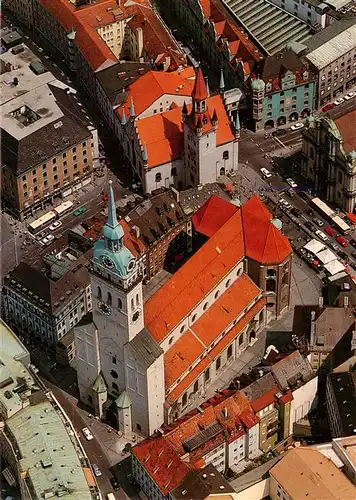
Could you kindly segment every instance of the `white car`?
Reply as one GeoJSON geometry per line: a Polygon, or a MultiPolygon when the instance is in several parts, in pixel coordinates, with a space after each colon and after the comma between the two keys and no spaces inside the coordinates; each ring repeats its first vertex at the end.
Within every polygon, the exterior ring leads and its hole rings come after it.
{"type": "Polygon", "coordinates": [[[319,230],[316,230],[315,233],[321,240],[325,242],[329,240],[329,239],[326,235],[326,234],[319,230]]]}
{"type": "Polygon", "coordinates": [[[304,127],[304,124],[302,122],[298,122],[294,124],[289,128],[294,131],[300,129],[304,127]]]}
{"type": "Polygon", "coordinates": [[[47,235],[44,239],[43,237],[42,242],[44,245],[49,245],[55,238],[52,234],[47,235]]]}
{"type": "Polygon", "coordinates": [[[287,178],[286,181],[292,188],[297,188],[298,186],[296,182],[291,178],[287,178]]]}
{"type": "Polygon", "coordinates": [[[85,437],[88,441],[93,440],[93,436],[87,427],[86,427],[82,429],[82,433],[83,433],[85,437]]]}
{"type": "Polygon", "coordinates": [[[97,464],[92,464],[92,468],[95,476],[98,477],[99,477],[103,474],[102,473],[97,464]]]}
{"type": "Polygon", "coordinates": [[[343,97],[345,100],[349,100],[356,96],[356,92],[352,91],[350,92],[343,97]]]}
{"type": "Polygon", "coordinates": [[[50,227],[49,225],[49,229],[52,231],[56,230],[57,229],[62,226],[62,222],[60,221],[55,221],[50,227]]]}
{"type": "Polygon", "coordinates": [[[281,198],[280,197],[279,203],[285,207],[287,209],[291,209],[292,207],[285,199],[281,198]]]}
{"type": "Polygon", "coordinates": [[[261,168],[260,171],[262,175],[266,178],[268,178],[272,177],[272,176],[271,172],[267,169],[265,168],[261,168]]]}
{"type": "Polygon", "coordinates": [[[336,99],[333,103],[335,106],[337,106],[343,103],[344,102],[344,98],[340,98],[336,99]]]}

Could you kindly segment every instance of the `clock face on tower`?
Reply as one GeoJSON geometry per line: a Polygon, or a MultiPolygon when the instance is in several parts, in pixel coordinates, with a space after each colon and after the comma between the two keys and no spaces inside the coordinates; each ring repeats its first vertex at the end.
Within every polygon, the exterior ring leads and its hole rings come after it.
{"type": "Polygon", "coordinates": [[[109,269],[113,269],[115,265],[114,264],[113,260],[109,257],[108,256],[104,256],[103,255],[102,260],[103,265],[109,269]]]}
{"type": "Polygon", "coordinates": [[[98,308],[102,314],[104,314],[108,316],[112,313],[111,309],[108,305],[103,302],[99,302],[98,304],[98,308]]]}
{"type": "Polygon", "coordinates": [[[132,271],[134,267],[136,262],[135,259],[132,259],[128,264],[127,269],[129,270],[127,271],[132,271]]]}
{"type": "Polygon", "coordinates": [[[136,310],[132,317],[132,322],[135,323],[137,321],[140,316],[140,310],[136,310]]]}

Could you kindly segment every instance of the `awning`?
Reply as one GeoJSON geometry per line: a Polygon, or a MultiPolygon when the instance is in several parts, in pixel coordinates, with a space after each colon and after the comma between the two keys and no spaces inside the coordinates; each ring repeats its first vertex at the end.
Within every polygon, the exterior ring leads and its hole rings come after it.
{"type": "Polygon", "coordinates": [[[333,260],[324,266],[325,270],[332,276],[343,271],[345,271],[345,267],[341,262],[337,260],[333,260]]]}
{"type": "Polygon", "coordinates": [[[316,254],[321,251],[325,249],[325,244],[322,243],[315,239],[311,239],[304,247],[304,249],[314,254],[316,254]]]}
{"type": "Polygon", "coordinates": [[[87,482],[90,488],[91,487],[95,487],[96,485],[94,478],[94,477],[90,468],[88,468],[84,467],[83,469],[87,482]]]}
{"type": "Polygon", "coordinates": [[[328,263],[334,261],[332,260],[337,260],[337,256],[329,249],[327,248],[317,253],[316,256],[324,265],[328,263]]]}
{"type": "Polygon", "coordinates": [[[349,213],[347,213],[347,217],[350,221],[351,222],[354,224],[356,224],[356,215],[351,212],[349,213]]]}

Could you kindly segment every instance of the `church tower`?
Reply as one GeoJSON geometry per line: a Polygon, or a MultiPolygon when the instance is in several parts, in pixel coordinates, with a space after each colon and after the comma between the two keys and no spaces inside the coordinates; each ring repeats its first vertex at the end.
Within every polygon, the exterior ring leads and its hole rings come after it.
{"type": "Polygon", "coordinates": [[[186,187],[215,182],[217,177],[216,172],[215,158],[216,146],[216,135],[218,123],[217,117],[215,109],[209,109],[208,104],[209,98],[206,83],[200,66],[197,70],[195,82],[192,94],[192,107],[190,113],[187,112],[187,106],[183,107],[182,113],[182,117],[184,124],[184,148],[185,170],[185,183],[186,187]]]}
{"type": "Polygon", "coordinates": [[[124,232],[117,219],[112,183],[110,180],[108,207],[108,218],[103,230],[103,238],[95,243],[91,269],[91,282],[93,302],[93,321],[97,328],[98,332],[102,374],[108,387],[108,394],[119,395],[125,388],[125,370],[124,345],[128,343],[144,328],[142,282],[138,262],[124,244],[124,232]]]}

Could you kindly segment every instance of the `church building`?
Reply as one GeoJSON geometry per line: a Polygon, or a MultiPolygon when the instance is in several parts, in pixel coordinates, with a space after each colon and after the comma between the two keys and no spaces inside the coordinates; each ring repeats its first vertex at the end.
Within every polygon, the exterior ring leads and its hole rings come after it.
{"type": "Polygon", "coordinates": [[[112,186],[110,183],[108,219],[103,229],[103,239],[96,241],[90,270],[93,306],[92,318],[75,326],[76,366],[81,401],[93,407],[100,418],[108,407],[114,408],[119,430],[127,434],[133,431],[149,436],[164,423],[169,423],[197,404],[211,384],[238,358],[245,349],[256,341],[260,332],[271,318],[283,312],[269,296],[281,294],[285,297],[282,310],[288,309],[292,250],[288,240],[275,225],[272,216],[256,196],[242,205],[242,209],[227,210],[232,204],[220,198],[204,207],[196,223],[197,230],[209,236],[203,245],[152,295],[145,302],[140,265],[124,244],[124,232],[117,219],[112,186]],[[276,283],[274,291],[267,285],[272,275],[276,283]],[[217,213],[209,215],[212,206],[217,206],[217,213]]]}

